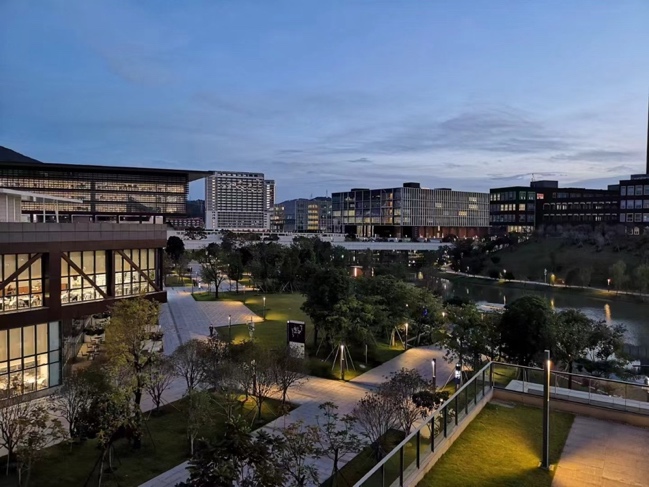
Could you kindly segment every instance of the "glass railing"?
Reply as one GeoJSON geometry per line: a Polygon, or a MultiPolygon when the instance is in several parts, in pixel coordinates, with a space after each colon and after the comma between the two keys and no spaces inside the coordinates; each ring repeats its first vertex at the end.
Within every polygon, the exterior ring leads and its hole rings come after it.
{"type": "Polygon", "coordinates": [[[364,476],[354,486],[383,487],[394,485],[403,485],[406,480],[418,471],[453,432],[457,427],[467,420],[469,413],[485,400],[493,386],[491,364],[487,364],[470,379],[431,415],[427,418],[397,446],[381,460],[364,476]]]}
{"type": "MultiPolygon", "coordinates": [[[[649,415],[649,389],[646,385],[635,383],[552,370],[551,375],[550,399],[563,400],[586,404],[593,406],[649,415]]],[[[528,394],[542,396],[543,392],[543,370],[539,368],[527,367],[511,364],[492,362],[492,374],[495,388],[528,394]]]]}

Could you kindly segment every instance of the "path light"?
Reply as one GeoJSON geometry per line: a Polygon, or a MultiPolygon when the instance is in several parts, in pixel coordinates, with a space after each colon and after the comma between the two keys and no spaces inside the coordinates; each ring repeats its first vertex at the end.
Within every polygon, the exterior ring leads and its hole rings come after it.
{"type": "Polygon", "coordinates": [[[231,321],[232,323],[231,315],[228,315],[228,328],[229,340],[230,344],[232,342],[231,331],[231,321]]]}
{"type": "Polygon", "coordinates": [[[432,372],[432,382],[433,392],[437,391],[436,390],[436,358],[434,358],[431,360],[432,372]]]}
{"type": "Polygon", "coordinates": [[[343,364],[344,358],[344,344],[341,344],[340,347],[340,362],[341,376],[341,380],[345,381],[344,372],[344,362],[343,364]]]}
{"type": "Polygon", "coordinates": [[[266,298],[267,297],[263,296],[263,318],[265,321],[266,309],[266,298]]]}
{"type": "Polygon", "coordinates": [[[408,324],[406,321],[405,326],[405,337],[404,350],[407,350],[408,342],[408,324]]]}
{"type": "Polygon", "coordinates": [[[607,278],[607,290],[610,291],[610,289],[611,279],[609,278],[607,278]]]}
{"type": "Polygon", "coordinates": [[[551,368],[550,351],[545,349],[544,353],[545,357],[544,364],[543,398],[543,441],[542,460],[540,466],[543,469],[548,470],[550,467],[549,456],[550,434],[550,410],[549,406],[550,398],[550,384],[551,368]]]}

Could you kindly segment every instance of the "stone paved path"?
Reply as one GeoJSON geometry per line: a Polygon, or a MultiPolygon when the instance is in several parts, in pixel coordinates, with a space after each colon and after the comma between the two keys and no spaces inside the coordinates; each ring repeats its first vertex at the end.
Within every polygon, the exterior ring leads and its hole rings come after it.
{"type": "Polygon", "coordinates": [[[642,428],[585,417],[576,416],[558,464],[552,487],[640,487],[649,485],[649,462],[646,457],[649,450],[649,429],[642,428]]]}
{"type": "MultiPolygon", "coordinates": [[[[339,406],[339,413],[344,414],[351,412],[356,403],[366,392],[374,390],[391,372],[406,368],[416,368],[426,377],[430,378],[432,374],[431,359],[437,358],[437,379],[440,386],[444,384],[453,372],[453,366],[443,360],[444,352],[430,347],[413,349],[347,382],[310,377],[308,381],[297,390],[289,391],[289,401],[301,405],[287,415],[268,424],[263,428],[272,430],[286,425],[298,420],[303,420],[306,425],[316,425],[316,417],[320,412],[318,408],[319,404],[326,401],[332,401],[339,406]]],[[[187,461],[153,479],[141,485],[141,487],[173,487],[177,483],[187,479],[187,461]]],[[[320,474],[320,478],[323,482],[331,474],[332,462],[326,458],[321,458],[314,462],[320,474]]],[[[341,458],[338,466],[342,467],[351,458],[341,458]]]]}

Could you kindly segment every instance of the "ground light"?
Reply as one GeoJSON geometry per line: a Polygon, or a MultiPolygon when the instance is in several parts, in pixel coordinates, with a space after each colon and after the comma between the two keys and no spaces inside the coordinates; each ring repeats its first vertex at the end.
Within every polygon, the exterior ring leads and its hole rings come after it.
{"type": "Polygon", "coordinates": [[[230,344],[232,342],[231,329],[231,321],[232,323],[231,315],[228,315],[228,330],[229,340],[230,344]]]}
{"type": "Polygon", "coordinates": [[[432,384],[433,390],[435,393],[436,389],[436,358],[434,358],[431,360],[432,372],[432,384]]]}
{"type": "Polygon", "coordinates": [[[344,344],[341,344],[340,347],[340,364],[341,376],[341,380],[345,381],[344,370],[344,344]]]}
{"type": "Polygon", "coordinates": [[[263,318],[265,321],[266,309],[266,298],[267,297],[263,296],[263,318]]]}
{"type": "Polygon", "coordinates": [[[408,344],[408,324],[406,321],[405,326],[405,335],[404,350],[407,350],[408,344]]]}

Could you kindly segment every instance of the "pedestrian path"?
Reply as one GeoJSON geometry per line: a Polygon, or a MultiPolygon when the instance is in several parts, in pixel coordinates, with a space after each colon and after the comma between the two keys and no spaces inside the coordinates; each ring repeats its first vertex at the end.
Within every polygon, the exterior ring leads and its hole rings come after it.
{"type": "Polygon", "coordinates": [[[642,428],[585,417],[577,416],[574,421],[557,467],[552,487],[639,487],[649,485],[649,463],[646,457],[649,447],[649,429],[642,428]]]}
{"type": "MultiPolygon", "coordinates": [[[[300,406],[288,414],[266,425],[263,429],[273,431],[299,420],[303,421],[305,425],[317,425],[316,417],[321,413],[318,407],[323,402],[332,401],[339,407],[338,412],[343,415],[351,412],[356,404],[366,393],[374,390],[392,373],[404,368],[415,368],[425,377],[430,379],[432,375],[431,361],[434,357],[437,361],[437,379],[440,387],[453,372],[453,365],[444,361],[444,351],[430,347],[413,348],[377,367],[349,381],[338,381],[312,377],[298,389],[289,391],[289,401],[300,406]]],[[[185,462],[141,485],[141,487],[174,487],[177,483],[187,479],[187,462],[185,462]]],[[[313,464],[317,469],[322,482],[332,473],[333,462],[327,458],[313,460],[313,464]]],[[[347,463],[354,455],[339,459],[339,468],[347,463]]]]}

